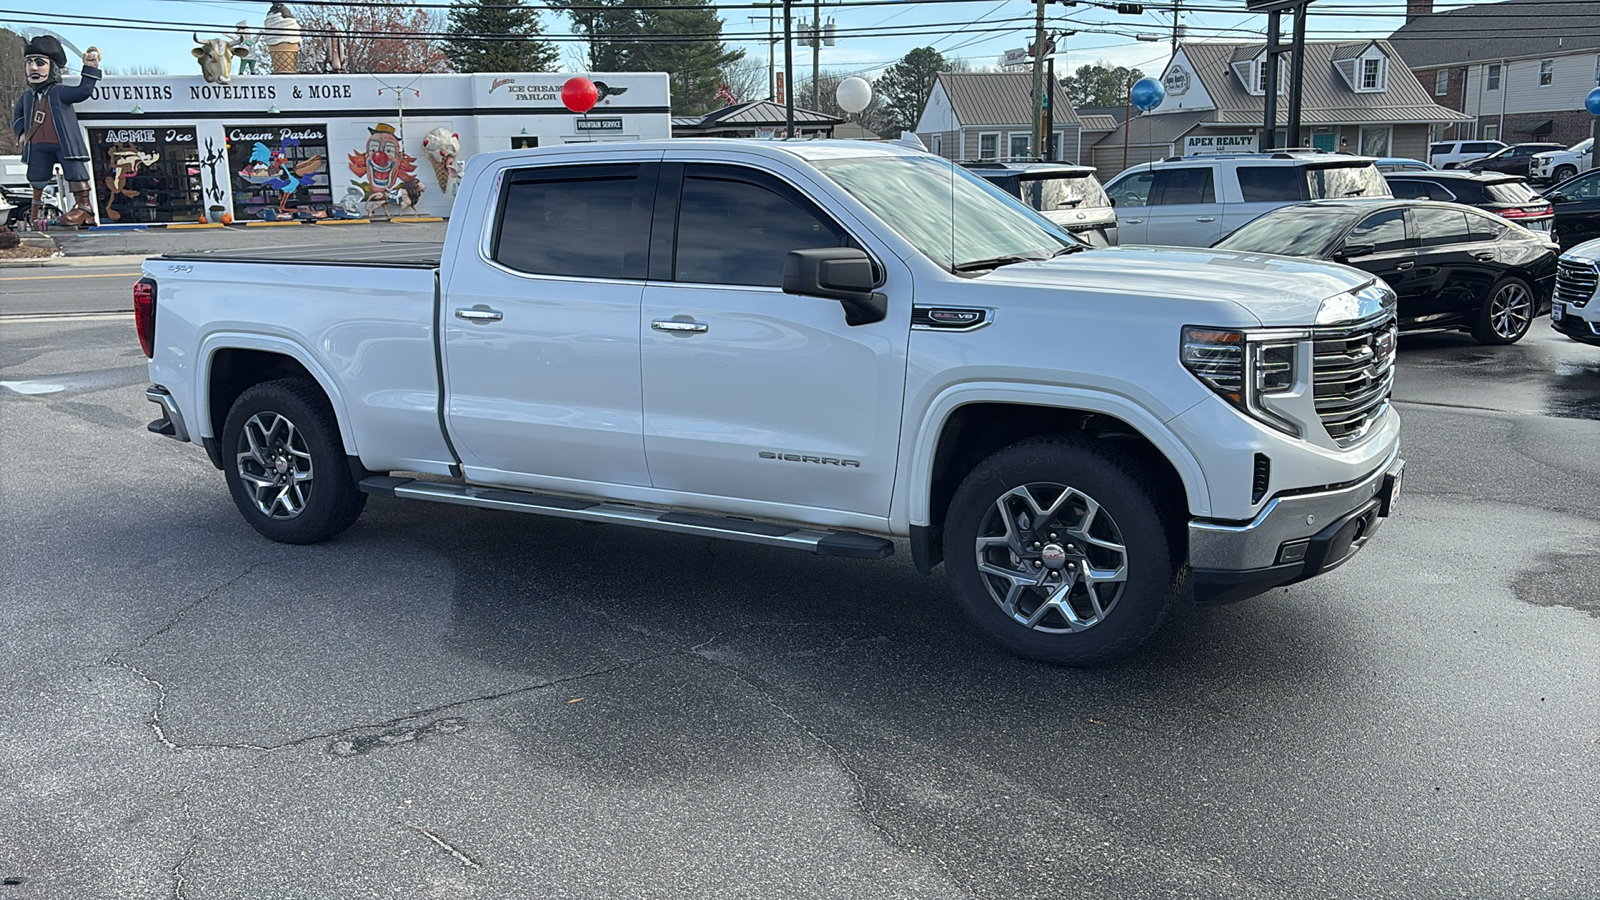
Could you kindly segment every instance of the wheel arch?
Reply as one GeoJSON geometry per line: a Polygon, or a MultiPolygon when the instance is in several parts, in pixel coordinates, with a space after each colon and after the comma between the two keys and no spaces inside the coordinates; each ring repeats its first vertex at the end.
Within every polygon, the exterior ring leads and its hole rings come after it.
{"type": "Polygon", "coordinates": [[[906,507],[913,557],[924,572],[940,561],[941,532],[948,505],[964,475],[993,452],[1027,438],[1050,434],[1076,434],[1116,443],[1118,451],[1134,459],[1155,478],[1165,496],[1182,496],[1189,515],[1210,515],[1210,498],[1203,471],[1196,457],[1176,435],[1152,415],[1123,398],[1092,392],[1039,386],[1031,389],[969,387],[946,393],[932,403],[923,418],[913,450],[906,507]]]}
{"type": "Polygon", "coordinates": [[[354,456],[359,452],[351,429],[344,399],[334,380],[314,357],[293,341],[262,335],[211,335],[202,344],[199,357],[204,361],[195,395],[199,398],[197,434],[215,440],[231,406],[243,392],[254,385],[283,378],[307,378],[317,384],[332,408],[340,436],[347,454],[354,456]]]}

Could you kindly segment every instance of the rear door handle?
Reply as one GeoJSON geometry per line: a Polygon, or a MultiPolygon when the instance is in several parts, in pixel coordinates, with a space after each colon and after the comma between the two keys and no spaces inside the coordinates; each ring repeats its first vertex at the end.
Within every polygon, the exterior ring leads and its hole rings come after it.
{"type": "Polygon", "coordinates": [[[1208,223],[1216,221],[1215,217],[1208,216],[1206,217],[1196,217],[1195,221],[1203,223],[1208,223]]]}
{"type": "Polygon", "coordinates": [[[1412,269],[1415,265],[1414,261],[1400,262],[1396,267],[1396,271],[1406,271],[1412,269]]]}
{"type": "Polygon", "coordinates": [[[496,321],[503,320],[503,313],[482,304],[469,308],[458,308],[455,312],[455,317],[481,324],[496,321]]]}
{"type": "Polygon", "coordinates": [[[653,330],[671,333],[688,334],[704,333],[708,331],[708,325],[703,323],[673,319],[655,319],[651,326],[653,330]]]}

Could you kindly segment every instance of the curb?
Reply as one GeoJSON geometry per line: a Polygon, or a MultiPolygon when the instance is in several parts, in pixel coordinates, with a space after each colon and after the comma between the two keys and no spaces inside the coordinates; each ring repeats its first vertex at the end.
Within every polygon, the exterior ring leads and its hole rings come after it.
{"type": "Polygon", "coordinates": [[[160,254],[149,254],[101,256],[58,256],[30,259],[0,260],[0,268],[59,267],[79,267],[139,265],[149,258],[160,254]]]}

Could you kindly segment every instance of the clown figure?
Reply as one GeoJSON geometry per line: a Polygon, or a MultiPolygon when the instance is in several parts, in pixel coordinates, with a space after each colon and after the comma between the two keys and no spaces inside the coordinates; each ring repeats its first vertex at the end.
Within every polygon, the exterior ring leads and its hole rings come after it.
{"type": "Polygon", "coordinates": [[[94,223],[95,214],[91,201],[88,149],[72,106],[90,97],[101,75],[99,50],[91,46],[84,54],[80,83],[71,86],[61,83],[67,57],[58,39],[49,35],[39,35],[29,41],[24,48],[24,71],[28,89],[16,100],[13,112],[13,129],[21,144],[21,156],[27,165],[27,177],[33,189],[34,211],[41,210],[43,190],[53,179],[55,165],[60,164],[76,204],[59,219],[60,224],[74,227],[94,223]]]}

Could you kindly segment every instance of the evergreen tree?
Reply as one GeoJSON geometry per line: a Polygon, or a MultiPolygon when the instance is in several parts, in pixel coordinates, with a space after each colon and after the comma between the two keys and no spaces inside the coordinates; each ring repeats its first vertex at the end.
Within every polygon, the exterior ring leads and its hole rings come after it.
{"type": "Polygon", "coordinates": [[[586,36],[588,69],[598,72],[621,71],[665,72],[669,77],[674,113],[689,115],[699,114],[722,105],[714,99],[724,68],[744,57],[744,51],[730,48],[721,41],[723,22],[707,0],[552,0],[552,5],[566,8],[575,32],[586,36]]]}
{"type": "Polygon", "coordinates": [[[547,72],[555,70],[558,54],[554,46],[543,38],[543,28],[536,10],[526,5],[524,0],[459,0],[449,10],[447,33],[449,37],[440,43],[452,67],[459,72],[547,72]]]}
{"type": "Polygon", "coordinates": [[[914,131],[939,73],[954,70],[949,62],[937,51],[930,46],[911,50],[899,61],[887,68],[874,83],[874,95],[880,99],[894,128],[903,131],[914,131]]]}

